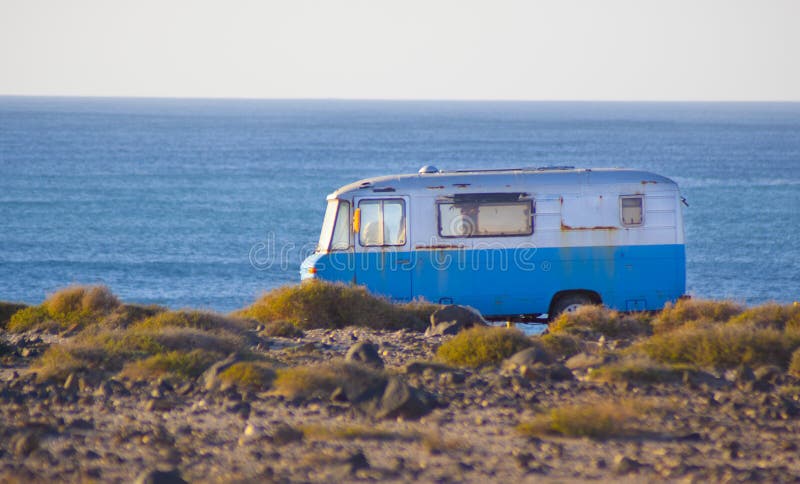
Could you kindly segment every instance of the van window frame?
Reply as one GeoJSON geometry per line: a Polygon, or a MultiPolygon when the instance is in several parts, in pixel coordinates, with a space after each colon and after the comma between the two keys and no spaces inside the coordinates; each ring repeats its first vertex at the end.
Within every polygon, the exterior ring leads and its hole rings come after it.
{"type": "Polygon", "coordinates": [[[363,203],[372,204],[380,202],[379,217],[381,244],[365,244],[362,238],[362,230],[365,226],[362,219],[358,234],[358,240],[360,247],[364,248],[387,247],[401,247],[406,245],[408,241],[408,220],[405,199],[396,197],[388,198],[366,198],[358,200],[358,209],[361,209],[363,203]],[[394,244],[385,244],[385,237],[384,202],[400,202],[402,211],[401,215],[403,235],[402,243],[394,244]]]}
{"type": "Polygon", "coordinates": [[[635,194],[631,195],[619,195],[619,218],[620,222],[623,227],[628,227],[632,228],[639,227],[643,227],[645,224],[645,196],[641,194],[635,194]],[[628,199],[636,199],[640,200],[641,215],[639,223],[626,223],[623,216],[623,201],[628,199]]]}
{"type": "Polygon", "coordinates": [[[337,211],[335,217],[330,239],[328,245],[328,252],[342,252],[351,250],[353,246],[351,234],[351,224],[352,220],[350,208],[351,204],[348,200],[338,199],[337,211]],[[348,244],[346,248],[334,248],[333,245],[337,232],[337,223],[343,208],[347,211],[346,218],[347,224],[346,231],[348,244]]]}
{"type": "Polygon", "coordinates": [[[535,204],[533,198],[504,200],[500,197],[491,197],[492,194],[487,194],[486,199],[482,200],[479,193],[475,198],[475,201],[460,200],[456,199],[450,200],[440,200],[436,201],[436,213],[438,236],[445,238],[453,239],[462,238],[494,238],[517,237],[530,237],[535,232],[535,204]],[[527,202],[529,209],[530,223],[530,227],[529,231],[525,233],[503,234],[453,235],[444,235],[442,231],[442,227],[441,206],[445,204],[450,205],[464,204],[465,203],[472,203],[485,206],[522,204],[527,202]]]}

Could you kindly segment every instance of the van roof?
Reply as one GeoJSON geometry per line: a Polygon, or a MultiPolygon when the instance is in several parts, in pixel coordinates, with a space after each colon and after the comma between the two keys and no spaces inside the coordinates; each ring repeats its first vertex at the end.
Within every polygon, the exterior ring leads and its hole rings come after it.
{"type": "MultiPolygon", "coordinates": [[[[673,190],[676,183],[669,178],[646,171],[617,168],[604,168],[596,169],[565,167],[544,167],[542,168],[517,168],[505,169],[444,171],[422,172],[414,174],[390,175],[363,179],[344,186],[332,193],[328,198],[336,198],[350,192],[409,192],[419,190],[450,190],[454,189],[506,191],[521,190],[529,190],[533,187],[545,185],[570,185],[581,184],[602,185],[639,183],[644,185],[653,184],[672,185],[673,190]]],[[[423,167],[429,169],[433,167],[423,167]]]]}

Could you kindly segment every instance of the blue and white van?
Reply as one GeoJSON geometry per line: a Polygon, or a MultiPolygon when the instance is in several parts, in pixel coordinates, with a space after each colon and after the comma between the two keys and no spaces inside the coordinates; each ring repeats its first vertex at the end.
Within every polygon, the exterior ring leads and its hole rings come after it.
{"type": "Polygon", "coordinates": [[[436,303],[469,305],[493,319],[524,319],[570,311],[584,304],[600,304],[623,311],[657,310],[685,294],[685,250],[680,191],[672,180],[649,172],[624,169],[577,169],[570,167],[490,170],[440,171],[428,165],[415,174],[370,178],[344,186],[330,194],[317,250],[301,264],[301,279],[340,281],[367,286],[370,291],[400,302],[420,298],[436,303]]]}

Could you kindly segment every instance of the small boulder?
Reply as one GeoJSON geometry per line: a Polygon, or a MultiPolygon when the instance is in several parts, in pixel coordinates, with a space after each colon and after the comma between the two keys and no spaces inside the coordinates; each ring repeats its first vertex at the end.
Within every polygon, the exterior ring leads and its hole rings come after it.
{"type": "Polygon", "coordinates": [[[470,328],[474,326],[487,326],[488,324],[479,312],[473,308],[467,306],[453,305],[449,305],[435,311],[430,317],[431,325],[425,333],[426,336],[447,335],[452,335],[456,334],[462,330],[470,328]]]}
{"type": "Polygon", "coordinates": [[[503,369],[512,370],[525,366],[530,366],[536,364],[550,364],[553,362],[551,356],[543,349],[536,346],[532,346],[516,353],[503,361],[503,369]]]}
{"type": "Polygon", "coordinates": [[[186,481],[182,477],[179,470],[176,469],[168,470],[150,469],[143,472],[135,479],[135,484],[186,484],[186,481]]]}
{"type": "Polygon", "coordinates": [[[434,398],[425,392],[410,386],[397,377],[390,378],[380,399],[367,402],[362,408],[377,418],[391,418],[418,419],[431,411],[435,405],[434,398]]]}
{"type": "Polygon", "coordinates": [[[350,347],[347,352],[345,358],[346,361],[357,362],[379,369],[383,369],[384,365],[384,362],[380,356],[377,345],[367,342],[358,342],[350,347]]]}

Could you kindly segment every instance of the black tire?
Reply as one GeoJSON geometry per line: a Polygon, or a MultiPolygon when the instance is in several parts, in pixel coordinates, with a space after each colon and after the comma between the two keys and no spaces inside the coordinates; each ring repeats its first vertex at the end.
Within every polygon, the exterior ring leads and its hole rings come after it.
{"type": "Polygon", "coordinates": [[[548,319],[551,321],[555,319],[564,312],[573,312],[582,306],[597,304],[589,295],[582,293],[569,293],[559,297],[553,304],[551,313],[548,319]]]}

